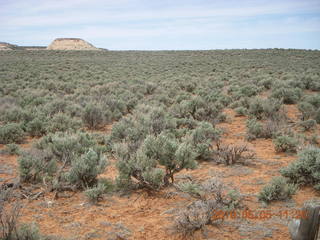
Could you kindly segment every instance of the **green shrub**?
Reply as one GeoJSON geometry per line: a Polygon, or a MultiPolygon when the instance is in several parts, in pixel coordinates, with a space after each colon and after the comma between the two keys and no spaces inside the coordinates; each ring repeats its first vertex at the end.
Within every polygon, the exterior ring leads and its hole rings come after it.
{"type": "Polygon", "coordinates": [[[274,139],[273,141],[275,148],[276,152],[295,152],[297,151],[298,141],[292,137],[285,135],[281,136],[279,136],[274,139]]]}
{"type": "Polygon", "coordinates": [[[116,145],[115,149],[116,157],[118,158],[117,167],[119,171],[119,182],[128,182],[131,177],[135,178],[141,186],[151,189],[158,189],[169,184],[169,180],[174,181],[174,174],[184,169],[191,169],[196,168],[195,155],[192,151],[192,147],[186,142],[179,143],[177,139],[171,135],[161,134],[156,137],[149,135],[138,149],[136,153],[131,152],[127,144],[121,143],[116,145]],[[164,169],[157,167],[161,165],[164,169]]]}
{"type": "Polygon", "coordinates": [[[260,83],[263,87],[267,89],[271,89],[272,83],[272,81],[273,83],[272,78],[268,78],[261,80],[260,83]]]}
{"type": "Polygon", "coordinates": [[[255,119],[248,119],[246,123],[247,129],[247,139],[249,140],[253,140],[257,138],[263,137],[263,125],[260,123],[255,119]]]}
{"type": "Polygon", "coordinates": [[[281,100],[286,104],[294,104],[298,102],[302,95],[302,92],[300,88],[294,88],[287,86],[285,87],[277,87],[272,90],[271,97],[281,100]]]}
{"type": "Polygon", "coordinates": [[[18,155],[20,154],[20,150],[19,145],[12,143],[14,144],[7,144],[5,149],[4,151],[9,154],[14,155],[18,155]]]}
{"type": "Polygon", "coordinates": [[[189,182],[182,182],[177,184],[176,187],[181,191],[190,194],[190,195],[198,198],[202,196],[203,193],[202,186],[198,184],[191,181],[187,181],[189,182]]]}
{"type": "Polygon", "coordinates": [[[93,104],[88,104],[85,108],[82,117],[82,119],[86,126],[90,129],[98,129],[104,121],[104,118],[103,113],[101,108],[93,104]]]}
{"type": "Polygon", "coordinates": [[[26,111],[25,111],[20,107],[12,107],[6,110],[1,118],[1,120],[7,123],[11,122],[20,123],[18,122],[23,122],[28,119],[29,116],[28,115],[26,111]]]}
{"type": "Polygon", "coordinates": [[[57,165],[50,152],[37,150],[35,149],[30,150],[32,151],[22,153],[22,154],[18,160],[18,165],[20,180],[23,182],[39,182],[46,176],[53,176],[57,169],[57,165]]]}
{"type": "Polygon", "coordinates": [[[38,227],[34,224],[20,224],[16,230],[15,237],[11,240],[45,240],[45,237],[41,236],[38,227]]]}
{"type": "Polygon", "coordinates": [[[250,103],[248,111],[249,113],[258,119],[269,118],[274,119],[278,113],[278,110],[279,112],[281,106],[281,102],[277,100],[271,99],[267,99],[255,98],[251,100],[250,103]]]}
{"type": "Polygon", "coordinates": [[[306,131],[307,131],[315,127],[317,123],[316,120],[312,119],[310,119],[303,121],[299,122],[299,124],[305,132],[306,131]]]}
{"type": "Polygon", "coordinates": [[[57,114],[53,116],[53,117],[48,123],[46,130],[51,133],[60,132],[64,132],[69,130],[73,131],[79,129],[81,125],[81,122],[72,118],[66,114],[62,113],[57,113],[57,114]]]}
{"type": "Polygon", "coordinates": [[[194,150],[197,156],[197,158],[206,159],[210,159],[210,158],[212,154],[212,146],[213,142],[219,142],[221,133],[210,124],[211,123],[205,122],[201,122],[198,127],[192,130],[190,134],[186,137],[188,142],[190,143],[194,150]]]}
{"type": "Polygon", "coordinates": [[[286,177],[288,177],[291,181],[295,183],[304,185],[309,184],[315,187],[319,186],[320,182],[320,148],[312,146],[310,146],[299,152],[298,159],[287,167],[281,169],[281,174],[286,177]]]}
{"type": "Polygon", "coordinates": [[[309,103],[316,108],[320,108],[320,94],[315,94],[311,95],[306,95],[304,99],[304,101],[309,103]]]}
{"type": "Polygon", "coordinates": [[[2,126],[0,126],[0,142],[1,144],[20,143],[24,140],[25,135],[19,124],[15,123],[9,123],[2,126]]]}
{"type": "Polygon", "coordinates": [[[307,102],[302,102],[298,104],[298,108],[302,115],[302,120],[305,120],[310,119],[313,115],[314,117],[315,112],[315,108],[314,107],[311,103],[307,102]]]}
{"type": "Polygon", "coordinates": [[[72,160],[78,157],[86,152],[91,148],[96,148],[96,143],[93,138],[93,137],[88,134],[84,133],[77,133],[73,134],[67,133],[63,133],[59,132],[61,133],[50,134],[44,137],[37,142],[36,147],[39,149],[46,149],[50,151],[55,157],[57,159],[61,162],[65,162],[71,163],[72,160]]]}
{"type": "Polygon", "coordinates": [[[291,198],[292,195],[296,193],[297,187],[295,184],[288,183],[288,182],[284,177],[278,176],[279,177],[274,177],[268,185],[264,186],[264,187],[261,191],[258,196],[259,200],[268,203],[271,201],[278,200],[285,200],[291,198]]]}
{"type": "Polygon", "coordinates": [[[238,107],[234,109],[236,113],[236,116],[243,116],[247,115],[247,109],[243,107],[238,107]]]}
{"type": "Polygon", "coordinates": [[[75,185],[80,189],[85,189],[94,186],[97,182],[97,176],[102,173],[105,169],[106,167],[106,163],[105,159],[103,159],[100,153],[98,153],[91,149],[89,149],[89,151],[84,154],[79,158],[74,159],[71,163],[71,167],[68,173],[67,178],[69,182],[75,185]]]}
{"type": "Polygon", "coordinates": [[[174,116],[178,118],[192,118],[199,121],[207,121],[214,122],[217,118],[219,115],[222,105],[220,107],[211,103],[205,101],[202,97],[198,96],[197,97],[193,97],[189,100],[182,100],[179,104],[175,104],[172,106],[171,111],[173,115],[174,116]]]}
{"type": "Polygon", "coordinates": [[[316,111],[315,115],[315,119],[318,124],[320,124],[320,108],[316,111]]]}
{"type": "Polygon", "coordinates": [[[248,111],[251,115],[255,116],[257,119],[261,119],[263,118],[264,110],[263,106],[264,100],[260,98],[255,98],[251,100],[250,103],[248,111]]]}
{"type": "Polygon", "coordinates": [[[245,85],[239,89],[240,94],[243,96],[251,97],[257,95],[259,91],[259,90],[255,85],[249,84],[247,84],[245,85]]]}
{"type": "Polygon", "coordinates": [[[31,121],[27,123],[26,128],[26,130],[30,136],[34,137],[38,137],[42,136],[46,134],[46,119],[36,118],[31,121]]]}
{"type": "Polygon", "coordinates": [[[96,203],[102,198],[103,194],[105,194],[110,192],[113,190],[113,186],[112,182],[107,179],[99,179],[98,182],[98,184],[94,187],[87,189],[84,194],[91,203],[96,203]]]}
{"type": "Polygon", "coordinates": [[[65,113],[68,105],[68,102],[63,99],[56,99],[51,102],[47,104],[46,104],[45,108],[45,112],[50,116],[52,116],[58,113],[65,113]]]}

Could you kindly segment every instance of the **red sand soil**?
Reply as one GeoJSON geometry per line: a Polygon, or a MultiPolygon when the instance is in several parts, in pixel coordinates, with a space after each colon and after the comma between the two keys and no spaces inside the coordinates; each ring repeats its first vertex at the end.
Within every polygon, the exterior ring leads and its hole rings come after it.
{"type": "MultiPolygon", "coordinates": [[[[42,233],[55,235],[73,239],[94,239],[98,240],[117,239],[113,233],[122,229],[115,226],[124,226],[132,231],[128,239],[185,239],[181,236],[171,233],[170,228],[173,222],[173,216],[169,211],[189,204],[193,199],[179,195],[169,194],[175,191],[172,187],[155,194],[149,194],[144,191],[138,191],[128,196],[120,196],[116,195],[107,197],[97,205],[88,204],[83,193],[70,193],[55,200],[52,193],[47,193],[42,197],[34,201],[23,200],[24,207],[20,218],[22,222],[36,222],[40,227],[42,233]]],[[[257,160],[246,166],[227,166],[206,162],[201,162],[196,170],[188,171],[183,171],[176,176],[177,181],[187,174],[199,182],[214,177],[218,177],[229,187],[238,189],[244,197],[243,204],[247,209],[254,210],[264,209],[264,205],[258,201],[256,196],[264,185],[274,176],[280,176],[279,169],[287,165],[296,159],[296,155],[291,155],[275,152],[272,140],[260,139],[250,142],[246,142],[246,117],[237,117],[232,109],[224,110],[229,119],[227,123],[220,123],[217,127],[224,129],[223,143],[234,144],[245,144],[256,153],[257,160]]],[[[192,239],[270,239],[286,240],[290,239],[286,220],[281,220],[278,216],[268,220],[240,219],[235,220],[227,219],[217,226],[208,226],[206,238],[198,231],[192,239]],[[261,237],[261,232],[260,228],[271,229],[272,233],[261,237]],[[249,229],[256,226],[256,229],[249,229]]],[[[302,207],[304,201],[320,197],[312,188],[302,187],[294,196],[290,204],[286,202],[273,202],[265,208],[277,212],[287,209],[296,209],[302,207]]],[[[13,169],[11,174],[0,174],[0,178],[6,179],[17,176],[17,156],[0,155],[0,164],[5,164],[13,169]]],[[[118,175],[115,166],[115,160],[111,159],[110,164],[102,177],[114,178],[118,175]]],[[[298,111],[295,105],[286,105],[287,116],[293,121],[298,121],[298,111]]],[[[26,148],[30,147],[31,141],[21,147],[26,148]]],[[[102,132],[110,131],[109,125],[102,132]]],[[[319,133],[319,126],[317,126],[316,133],[319,133]]]]}

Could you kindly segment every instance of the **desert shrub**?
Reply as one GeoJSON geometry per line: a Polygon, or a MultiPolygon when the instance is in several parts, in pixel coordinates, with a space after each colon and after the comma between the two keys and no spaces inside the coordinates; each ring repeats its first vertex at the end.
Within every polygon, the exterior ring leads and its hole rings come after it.
{"type": "Polygon", "coordinates": [[[310,146],[299,152],[298,159],[287,167],[281,169],[281,174],[284,176],[289,178],[293,183],[302,184],[304,185],[309,184],[313,186],[316,186],[320,184],[320,148],[312,146],[310,146]]]}
{"type": "Polygon", "coordinates": [[[249,140],[253,140],[257,138],[263,137],[263,125],[255,119],[248,119],[246,123],[247,131],[247,139],[249,140]]]}
{"type": "Polygon", "coordinates": [[[239,100],[235,101],[231,104],[230,105],[231,108],[243,107],[247,109],[249,108],[250,102],[250,98],[248,97],[241,97],[239,100]]]}
{"type": "Polygon", "coordinates": [[[124,143],[120,143],[115,146],[115,153],[118,160],[117,167],[119,172],[119,176],[117,180],[118,187],[132,185],[132,178],[136,179],[141,187],[153,190],[155,189],[159,189],[163,184],[164,171],[161,169],[156,167],[156,161],[148,158],[145,154],[142,149],[138,149],[137,153],[132,153],[129,149],[128,145],[124,143]]]}
{"type": "Polygon", "coordinates": [[[255,98],[251,100],[250,103],[248,111],[250,114],[254,116],[258,119],[262,119],[263,117],[264,110],[263,106],[264,100],[260,98],[255,98]]]}
{"type": "Polygon", "coordinates": [[[197,184],[192,182],[182,183],[178,184],[177,187],[181,191],[189,193],[190,195],[199,199],[193,202],[185,208],[180,209],[176,215],[174,225],[174,229],[177,233],[181,234],[185,237],[188,236],[193,235],[195,231],[199,230],[201,231],[205,230],[206,225],[211,224],[215,221],[221,220],[217,214],[223,210],[233,210],[240,206],[241,198],[240,193],[234,190],[226,191],[226,187],[219,180],[215,178],[211,178],[201,184],[197,184]]]}
{"type": "Polygon", "coordinates": [[[258,94],[259,90],[255,85],[249,84],[247,84],[245,85],[241,87],[240,87],[239,91],[241,95],[241,96],[245,96],[250,97],[254,96],[258,94]]]}
{"type": "Polygon", "coordinates": [[[305,101],[302,102],[298,104],[298,108],[302,115],[302,120],[306,120],[312,118],[310,117],[314,116],[315,112],[316,111],[314,107],[311,103],[307,102],[303,102],[305,101]]]}
{"type": "Polygon", "coordinates": [[[103,157],[102,152],[103,148],[99,147],[90,135],[83,133],[72,134],[64,133],[56,133],[43,137],[36,145],[37,149],[24,153],[19,159],[19,170],[21,181],[28,182],[38,182],[45,179],[51,190],[63,191],[65,189],[70,189],[74,190],[79,189],[83,190],[84,189],[95,186],[97,182],[97,176],[106,168],[106,162],[103,157]]]}
{"type": "Polygon", "coordinates": [[[173,178],[174,174],[184,169],[194,169],[196,166],[195,157],[196,157],[192,150],[190,145],[187,143],[179,143],[176,139],[164,134],[161,134],[157,137],[148,136],[144,142],[144,144],[142,147],[145,152],[146,156],[157,161],[161,165],[165,167],[166,173],[164,177],[164,185],[169,183],[170,178],[172,183],[175,179],[173,178]]]}
{"type": "Polygon", "coordinates": [[[44,135],[45,133],[46,135],[46,120],[42,118],[36,118],[31,121],[27,123],[26,128],[27,133],[31,136],[34,137],[39,137],[44,135]]]}
{"type": "Polygon", "coordinates": [[[183,100],[178,104],[174,104],[171,109],[171,111],[174,117],[181,118],[191,118],[195,119],[199,121],[208,121],[212,122],[216,121],[220,113],[220,111],[223,106],[218,106],[206,101],[201,97],[199,95],[188,100],[183,100]]]}
{"type": "Polygon", "coordinates": [[[199,184],[195,183],[191,181],[186,181],[188,182],[181,182],[175,185],[181,191],[187,193],[192,196],[194,197],[201,198],[203,194],[202,186],[199,184]]]}
{"type": "Polygon", "coordinates": [[[21,205],[19,204],[12,204],[11,208],[7,209],[4,208],[4,205],[2,201],[0,201],[0,239],[7,240],[15,240],[16,234],[17,224],[18,218],[20,214],[21,205]]]}
{"type": "Polygon", "coordinates": [[[273,141],[275,148],[276,152],[296,152],[297,150],[298,145],[298,141],[294,138],[290,136],[284,135],[276,137],[273,141]]]}
{"type": "Polygon", "coordinates": [[[20,143],[24,140],[25,135],[19,124],[15,123],[9,123],[2,126],[0,126],[0,142],[1,144],[20,143]]]}
{"type": "Polygon", "coordinates": [[[231,211],[236,209],[237,208],[241,207],[241,202],[242,200],[240,192],[234,189],[228,191],[226,195],[225,200],[223,201],[225,206],[224,207],[226,210],[231,211]]]}
{"type": "Polygon", "coordinates": [[[228,165],[232,165],[238,163],[245,163],[249,160],[252,160],[255,156],[255,154],[245,146],[238,146],[222,145],[218,143],[217,148],[214,153],[214,161],[218,163],[222,163],[228,165]]]}
{"type": "Polygon", "coordinates": [[[280,121],[282,120],[277,120],[269,119],[263,124],[263,128],[261,137],[266,138],[274,138],[280,135],[284,130],[285,126],[285,122],[280,121]]]}
{"type": "Polygon", "coordinates": [[[302,102],[298,104],[298,108],[302,115],[302,120],[306,120],[312,118],[316,120],[318,124],[319,122],[320,124],[320,94],[316,94],[318,95],[306,96],[302,102]]]}
{"type": "Polygon", "coordinates": [[[293,88],[289,86],[284,86],[286,87],[276,87],[272,89],[271,97],[281,100],[286,104],[294,104],[298,102],[302,95],[302,92],[300,88],[293,88]]]}
{"type": "Polygon", "coordinates": [[[19,145],[12,143],[14,144],[7,144],[4,150],[7,153],[13,155],[17,155],[21,152],[20,151],[19,145]]]}
{"type": "Polygon", "coordinates": [[[42,180],[44,176],[51,176],[56,172],[57,166],[56,162],[50,152],[46,151],[42,151],[35,149],[30,150],[32,151],[22,153],[22,154],[18,160],[18,167],[19,171],[20,181],[25,182],[38,182],[42,180]]]}
{"type": "Polygon", "coordinates": [[[72,184],[76,185],[79,189],[85,189],[91,187],[95,185],[97,181],[97,176],[103,172],[105,170],[106,166],[106,162],[103,158],[99,152],[98,153],[93,150],[94,149],[89,149],[89,151],[84,154],[79,158],[75,159],[71,162],[71,166],[67,176],[68,181],[72,184]]]}
{"type": "Polygon", "coordinates": [[[184,128],[193,129],[197,126],[198,122],[195,120],[191,118],[179,118],[179,120],[178,118],[176,122],[177,124],[177,128],[179,129],[184,128]]]}
{"type": "Polygon", "coordinates": [[[166,113],[162,107],[154,107],[142,104],[135,109],[132,115],[123,118],[118,122],[113,125],[111,134],[109,139],[114,143],[118,143],[125,140],[132,151],[136,151],[138,149],[142,142],[148,134],[154,135],[158,135],[163,131],[172,131],[176,129],[176,121],[166,113]]]}
{"type": "Polygon", "coordinates": [[[271,99],[273,98],[264,100],[262,105],[263,107],[263,117],[266,118],[274,120],[278,120],[281,116],[282,112],[280,112],[280,111],[282,104],[281,100],[271,99]]]}
{"type": "Polygon", "coordinates": [[[161,134],[157,137],[150,135],[145,139],[143,143],[135,153],[130,152],[128,145],[123,143],[117,144],[115,150],[118,161],[117,165],[119,172],[119,181],[122,182],[130,181],[131,177],[137,180],[141,186],[151,189],[156,189],[169,184],[169,180],[174,181],[174,174],[184,169],[191,169],[196,168],[195,155],[188,143],[184,142],[181,143],[172,135],[161,134]],[[164,170],[158,167],[156,166],[163,166],[164,170]]]}
{"type": "Polygon", "coordinates": [[[305,96],[304,101],[309,103],[311,104],[316,108],[320,108],[320,94],[315,94],[313,95],[309,95],[305,96]]]}
{"type": "Polygon", "coordinates": [[[197,200],[191,204],[186,208],[179,211],[179,212],[175,218],[174,226],[175,232],[181,234],[183,237],[192,236],[196,230],[205,231],[205,226],[211,223],[212,221],[211,219],[214,214],[215,209],[219,208],[219,204],[213,200],[197,200]]]}
{"type": "Polygon", "coordinates": [[[84,193],[88,200],[92,203],[96,203],[102,198],[103,194],[105,194],[110,192],[113,190],[113,186],[112,182],[106,179],[99,179],[98,182],[98,184],[94,187],[87,189],[84,193]]]}
{"type": "Polygon", "coordinates": [[[320,124],[320,108],[316,111],[315,116],[316,117],[314,117],[317,123],[320,124]]]}
{"type": "Polygon", "coordinates": [[[248,119],[246,123],[247,131],[247,136],[246,136],[249,141],[254,140],[257,138],[273,138],[277,136],[281,133],[283,126],[282,120],[278,120],[270,119],[263,123],[260,122],[253,118],[252,119],[248,119]]]}
{"type": "Polygon", "coordinates": [[[193,129],[187,137],[186,137],[188,142],[190,143],[194,150],[197,155],[197,158],[206,159],[210,159],[212,152],[212,146],[213,142],[218,142],[220,139],[220,135],[221,135],[220,131],[214,128],[210,123],[206,122],[201,122],[197,128],[193,129]]]}
{"type": "Polygon", "coordinates": [[[88,104],[85,108],[82,117],[83,122],[91,129],[95,129],[99,128],[104,121],[104,118],[102,110],[100,107],[93,104],[88,104]]]}
{"type": "Polygon", "coordinates": [[[51,133],[68,131],[69,130],[76,130],[80,128],[81,124],[82,123],[72,118],[66,114],[62,113],[57,113],[57,114],[53,116],[53,117],[48,123],[46,130],[51,133]]]}
{"type": "Polygon", "coordinates": [[[58,113],[65,113],[68,105],[68,102],[63,99],[56,99],[51,102],[47,104],[44,107],[44,109],[47,115],[52,116],[58,113]]]}
{"type": "Polygon", "coordinates": [[[271,89],[272,85],[272,78],[266,78],[264,79],[259,82],[263,87],[267,89],[271,89]]]}
{"type": "Polygon", "coordinates": [[[54,134],[50,134],[46,136],[41,139],[36,144],[36,148],[44,150],[49,150],[53,154],[55,158],[61,162],[66,162],[71,163],[72,160],[78,157],[86,152],[91,148],[96,149],[96,143],[93,138],[93,137],[88,134],[79,132],[74,134],[68,133],[63,133],[59,132],[54,134]]]}
{"type": "Polygon", "coordinates": [[[270,183],[263,187],[261,191],[258,196],[259,200],[268,203],[271,201],[278,200],[285,200],[291,198],[292,195],[296,192],[297,188],[298,187],[294,184],[288,183],[288,181],[283,177],[279,176],[273,178],[270,183]]]}
{"type": "Polygon", "coordinates": [[[8,109],[3,113],[3,116],[1,116],[1,120],[5,122],[6,123],[11,122],[20,123],[18,122],[23,122],[28,119],[28,113],[20,107],[12,107],[8,109]]]}
{"type": "Polygon", "coordinates": [[[308,75],[305,75],[301,78],[301,82],[304,84],[305,88],[305,89],[309,89],[314,91],[318,91],[320,90],[319,77],[315,75],[310,74],[306,74],[308,75]]]}
{"type": "Polygon", "coordinates": [[[317,146],[319,143],[320,137],[316,134],[312,134],[311,136],[307,137],[306,138],[307,141],[311,144],[317,146]]]}
{"type": "Polygon", "coordinates": [[[22,224],[18,226],[15,233],[15,237],[11,240],[43,240],[48,239],[40,234],[39,230],[36,224],[22,224]]]}
{"type": "Polygon", "coordinates": [[[102,196],[104,193],[102,189],[101,188],[97,186],[98,187],[93,187],[86,190],[84,193],[89,202],[90,202],[94,204],[98,202],[102,197],[102,196]]]}
{"type": "Polygon", "coordinates": [[[30,224],[18,224],[18,219],[20,215],[21,205],[18,203],[12,204],[10,208],[5,210],[2,202],[0,202],[0,239],[3,240],[53,240],[53,238],[45,236],[40,234],[38,228],[34,223],[30,224]]]}
{"type": "Polygon", "coordinates": [[[234,109],[236,113],[236,116],[243,116],[247,115],[247,109],[243,107],[238,107],[234,109]]]}
{"type": "Polygon", "coordinates": [[[301,126],[304,131],[307,131],[315,127],[317,123],[316,120],[312,119],[310,119],[303,121],[299,122],[299,126],[301,126]]]}
{"type": "Polygon", "coordinates": [[[277,100],[271,99],[267,99],[255,98],[251,100],[250,103],[248,111],[249,113],[258,119],[269,118],[274,119],[278,113],[278,110],[279,112],[281,106],[281,102],[277,100]]]}

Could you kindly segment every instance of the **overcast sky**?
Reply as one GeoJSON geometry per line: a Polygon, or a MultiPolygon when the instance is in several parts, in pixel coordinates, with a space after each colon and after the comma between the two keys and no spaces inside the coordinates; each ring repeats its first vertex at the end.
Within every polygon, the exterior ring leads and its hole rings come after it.
{"type": "Polygon", "coordinates": [[[23,45],[47,45],[57,37],[78,37],[86,40],[96,46],[113,50],[126,50],[197,49],[264,48],[287,48],[320,49],[320,0],[202,0],[0,0],[0,41],[23,45]]]}

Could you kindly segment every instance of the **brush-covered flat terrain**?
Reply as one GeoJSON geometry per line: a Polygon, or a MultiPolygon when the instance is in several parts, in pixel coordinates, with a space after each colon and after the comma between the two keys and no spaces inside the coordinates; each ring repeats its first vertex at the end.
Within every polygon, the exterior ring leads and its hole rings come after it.
{"type": "Polygon", "coordinates": [[[200,239],[290,239],[288,224],[291,220],[304,217],[301,210],[306,202],[320,202],[320,51],[268,49],[262,50],[170,51],[145,52],[139,51],[0,51],[0,239],[10,240],[73,239],[200,239]]]}

